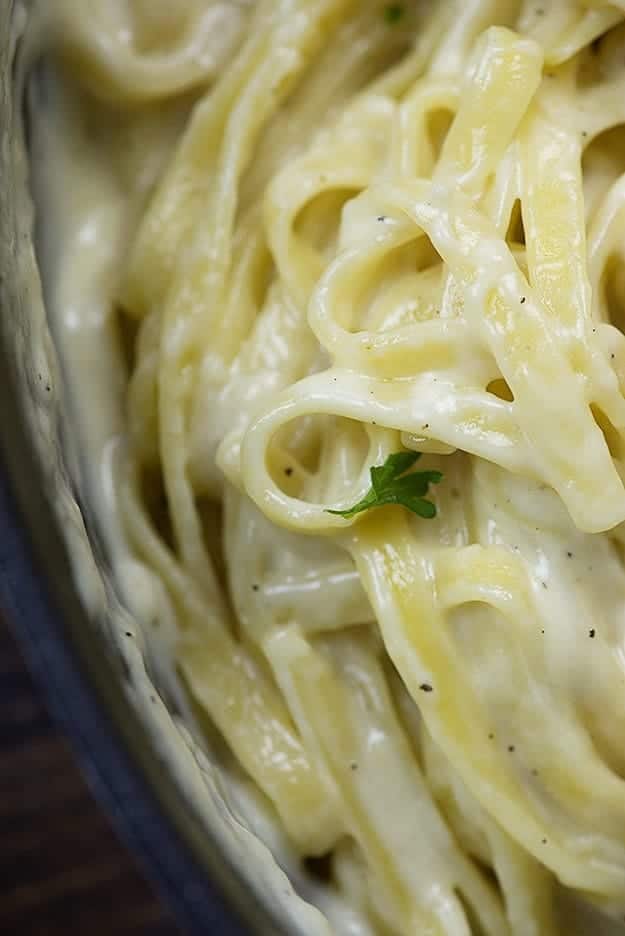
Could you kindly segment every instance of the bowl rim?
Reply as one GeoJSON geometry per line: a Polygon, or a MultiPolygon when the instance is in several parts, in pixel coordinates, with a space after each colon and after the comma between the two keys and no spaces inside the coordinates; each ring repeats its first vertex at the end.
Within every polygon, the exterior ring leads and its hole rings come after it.
{"type": "MultiPolygon", "coordinates": [[[[20,61],[27,18],[27,6],[0,1],[0,199],[0,453],[0,607],[55,722],[68,739],[92,793],[108,815],[116,831],[187,934],[219,933],[228,936],[284,933],[284,928],[242,867],[230,860],[183,797],[174,773],[163,768],[163,762],[129,696],[121,690],[124,660],[110,656],[103,633],[93,624],[73,572],[70,549],[55,500],[45,459],[55,460],[58,453],[46,450],[40,437],[42,424],[32,417],[35,408],[48,422],[54,448],[60,428],[51,403],[41,404],[41,393],[50,390],[40,374],[30,374],[29,362],[34,367],[33,330],[24,311],[31,303],[35,309],[40,298],[32,241],[32,206],[25,196],[26,180],[16,155],[28,130],[25,69],[20,61]]],[[[65,486],[70,478],[62,465],[65,486]]]]}
{"type": "Polygon", "coordinates": [[[0,470],[0,606],[28,667],[57,726],[68,740],[88,787],[111,821],[121,841],[137,859],[148,880],[170,908],[176,921],[190,934],[220,933],[224,936],[245,936],[254,920],[256,931],[271,931],[261,924],[264,910],[217,856],[209,875],[192,851],[184,827],[190,816],[176,801],[178,794],[175,783],[159,766],[155,752],[142,742],[139,719],[120,691],[111,706],[100,692],[104,680],[114,687],[116,676],[105,654],[99,662],[110,673],[93,674],[93,660],[85,659],[80,647],[69,636],[64,621],[80,622],[94,636],[73,585],[64,547],[42,493],[22,475],[18,484],[7,457],[4,432],[0,431],[2,463],[0,470]],[[54,557],[54,563],[42,562],[41,550],[54,557]],[[24,509],[23,490],[30,490],[30,504],[24,509]],[[158,775],[158,785],[149,779],[158,775]]]}

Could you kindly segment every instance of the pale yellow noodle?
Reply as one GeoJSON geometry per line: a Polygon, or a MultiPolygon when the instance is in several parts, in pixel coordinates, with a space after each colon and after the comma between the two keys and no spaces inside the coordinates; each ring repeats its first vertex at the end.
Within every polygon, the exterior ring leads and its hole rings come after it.
{"type": "Polygon", "coordinates": [[[80,82],[79,108],[124,109],[137,141],[132,159],[102,133],[99,169],[110,161],[133,195],[106,295],[117,299],[131,337],[121,505],[130,547],[162,582],[179,629],[177,663],[185,685],[274,810],[299,856],[328,854],[332,889],[353,903],[364,933],[398,936],[553,936],[569,932],[560,904],[583,902],[576,936],[625,914],[625,570],[625,137],[625,9],[622,3],[522,0],[391,4],[377,0],[264,0],[257,3],[91,3],[96,18],[81,17],[76,0],[62,0],[53,23],[64,79],[80,82]],[[421,466],[442,471],[435,519],[423,520],[394,505],[342,518],[370,489],[370,469],[404,448],[423,454],[421,466]],[[173,117],[159,135],[150,108],[166,101],[181,123],[170,159],[173,117]]]}

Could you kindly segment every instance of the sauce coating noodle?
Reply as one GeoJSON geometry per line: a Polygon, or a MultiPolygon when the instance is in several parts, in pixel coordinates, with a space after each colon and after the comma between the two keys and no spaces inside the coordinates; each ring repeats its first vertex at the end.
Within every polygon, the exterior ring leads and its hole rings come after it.
{"type": "Polygon", "coordinates": [[[66,168],[50,171],[50,186],[67,186],[68,246],[60,250],[56,295],[77,388],[90,384],[81,407],[94,463],[114,457],[113,512],[127,551],[155,582],[152,614],[168,633],[183,684],[276,815],[301,858],[326,857],[330,883],[353,907],[349,933],[520,936],[620,931],[625,914],[625,61],[625,3],[526,0],[392,3],[377,0],[93,1],[59,0],[50,16],[55,78],[56,151],[66,168]],[[426,520],[389,505],[346,519],[341,515],[369,490],[371,469],[402,449],[423,453],[418,467],[444,473],[435,491],[436,518],[426,520]]]}

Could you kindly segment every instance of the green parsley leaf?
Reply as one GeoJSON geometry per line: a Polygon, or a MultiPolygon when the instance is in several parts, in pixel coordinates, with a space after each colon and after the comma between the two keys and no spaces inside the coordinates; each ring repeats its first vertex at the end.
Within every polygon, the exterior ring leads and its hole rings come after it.
{"type": "Polygon", "coordinates": [[[398,22],[402,17],[404,13],[404,8],[402,4],[398,3],[386,5],[384,12],[384,18],[387,23],[392,25],[398,22]]]}
{"type": "Polygon", "coordinates": [[[344,510],[327,510],[328,513],[339,515],[347,519],[366,510],[388,504],[402,505],[422,518],[430,519],[436,516],[436,506],[423,496],[428,493],[429,485],[439,483],[443,476],[439,471],[408,472],[422,455],[417,452],[402,451],[389,456],[383,465],[370,467],[371,488],[357,504],[344,510]]]}

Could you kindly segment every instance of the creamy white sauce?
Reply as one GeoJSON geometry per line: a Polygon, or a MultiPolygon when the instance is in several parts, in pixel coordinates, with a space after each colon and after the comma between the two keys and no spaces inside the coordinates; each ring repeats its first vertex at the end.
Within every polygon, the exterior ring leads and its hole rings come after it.
{"type": "MultiPolygon", "coordinates": [[[[65,433],[73,476],[84,511],[104,541],[113,579],[140,628],[141,648],[153,676],[194,736],[199,734],[176,674],[173,651],[177,635],[163,584],[133,556],[126,540],[118,499],[118,457],[126,442],[125,409],[126,371],[118,337],[115,300],[120,267],[147,193],[159,174],[185,114],[175,109],[158,112],[159,124],[170,126],[171,135],[161,135],[141,169],[139,184],[128,185],[128,174],[137,171],[124,147],[131,144],[132,128],[117,127],[113,114],[109,127],[90,126],[74,90],[62,87],[51,72],[34,119],[33,174],[39,224],[39,243],[51,328],[59,354],[64,381],[65,433]],[[99,133],[117,134],[120,159],[111,159],[116,147],[99,147],[99,133]]],[[[599,639],[619,645],[625,601],[618,589],[621,577],[618,559],[609,541],[577,533],[551,492],[499,478],[503,473],[485,469],[481,516],[488,514],[494,491],[516,504],[522,522],[511,523],[509,507],[499,512],[496,505],[480,539],[518,551],[549,598],[541,594],[541,603],[554,616],[571,613],[578,620],[580,641],[597,619],[582,603],[583,595],[595,594],[603,609],[599,639]],[[552,538],[544,529],[546,516],[558,523],[562,526],[552,538]],[[531,524],[532,510],[540,513],[541,534],[535,536],[531,524]],[[569,533],[571,558],[562,553],[562,529],[569,533]]],[[[243,859],[248,849],[260,877],[265,873],[274,893],[285,897],[285,915],[298,920],[306,936],[327,931],[318,913],[297,901],[262,847],[255,848],[220,806],[219,793],[226,787],[229,807],[273,853],[303,894],[320,906],[338,933],[367,936],[373,931],[341,899],[317,889],[302,875],[296,858],[266,802],[248,781],[196,751],[199,773],[189,782],[216,827],[221,820],[221,832],[243,859]],[[202,775],[209,779],[210,794],[201,782],[202,775]]],[[[565,642],[568,632],[555,628],[545,636],[546,657],[558,677],[575,686],[584,651],[565,642]]],[[[188,757],[189,736],[184,726],[174,740],[165,709],[159,714],[163,745],[176,757],[188,757]]],[[[199,465],[213,460],[213,439],[205,452],[196,452],[199,465]]],[[[354,622],[371,613],[364,600],[353,610],[354,622]]],[[[597,924],[589,910],[584,910],[582,930],[597,924]]],[[[231,421],[231,414],[223,411],[218,436],[231,421]]],[[[279,583],[272,598],[289,602],[294,596],[281,594],[279,583]]],[[[490,255],[486,254],[480,283],[486,282],[490,255]]],[[[384,738],[371,732],[370,747],[384,738]]],[[[319,615],[326,615],[325,602],[319,602],[319,615]]],[[[145,687],[133,686],[138,700],[145,687]]]]}
{"type": "MultiPolygon", "coordinates": [[[[118,496],[117,454],[125,442],[125,394],[127,377],[119,340],[113,294],[124,252],[138,209],[109,162],[98,153],[97,144],[87,138],[79,116],[79,102],[50,69],[38,91],[32,126],[31,173],[38,220],[38,249],[51,332],[59,355],[62,375],[66,450],[83,509],[104,542],[113,580],[139,629],[140,645],[155,684],[180,714],[175,722],[186,744],[194,748],[200,733],[175,669],[174,650],[176,634],[164,587],[154,574],[133,556],[125,536],[118,496]]],[[[241,774],[210,762],[196,748],[195,755],[210,789],[195,784],[195,793],[214,827],[219,798],[223,796],[228,807],[270,851],[279,865],[267,861],[267,853],[245,846],[246,859],[238,865],[254,879],[268,878],[277,903],[288,901],[283,910],[285,919],[297,920],[306,936],[327,933],[319,913],[296,899],[279,875],[278,866],[285,869],[300,894],[320,908],[336,933],[348,936],[374,936],[369,925],[359,913],[335,893],[328,892],[305,875],[268,802],[241,774]]],[[[165,152],[146,169],[145,190],[149,189],[161,167],[165,152]]],[[[225,851],[233,851],[232,827],[222,807],[220,821],[226,821],[225,851]]],[[[181,763],[189,756],[185,746],[164,744],[181,763]]],[[[160,715],[161,742],[172,732],[164,708],[160,715]]],[[[141,686],[136,687],[136,700],[141,708],[141,686]]],[[[79,564],[75,571],[79,579],[82,572],[79,564]]]]}

